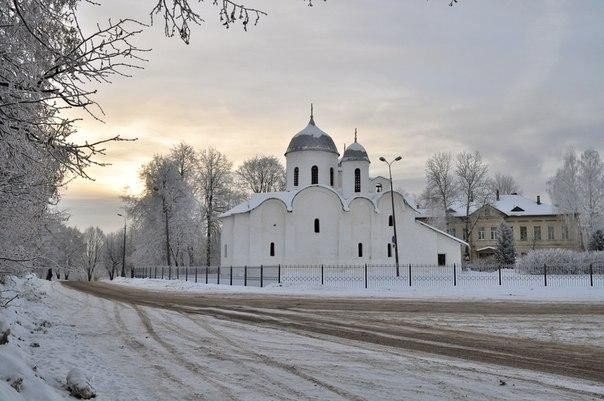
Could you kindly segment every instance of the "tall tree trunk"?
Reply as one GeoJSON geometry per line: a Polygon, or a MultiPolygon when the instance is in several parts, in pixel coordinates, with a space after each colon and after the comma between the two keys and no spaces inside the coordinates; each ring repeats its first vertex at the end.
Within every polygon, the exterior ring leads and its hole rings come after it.
{"type": "Polygon", "coordinates": [[[165,227],[166,247],[166,251],[167,265],[171,267],[171,263],[170,242],[169,227],[168,214],[166,208],[165,198],[162,195],[162,203],[165,220],[165,227]]]}

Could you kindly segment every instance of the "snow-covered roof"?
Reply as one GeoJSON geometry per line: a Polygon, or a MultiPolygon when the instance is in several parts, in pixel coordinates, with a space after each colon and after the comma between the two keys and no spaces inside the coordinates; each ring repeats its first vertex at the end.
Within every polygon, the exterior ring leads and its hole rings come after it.
{"type": "MultiPolygon", "coordinates": [[[[252,194],[248,200],[232,208],[219,216],[219,218],[227,217],[232,215],[249,212],[259,206],[264,202],[273,199],[283,202],[287,211],[293,211],[293,202],[296,195],[308,188],[323,188],[332,192],[337,195],[342,205],[344,211],[348,211],[351,203],[356,199],[368,199],[374,206],[377,210],[378,201],[381,197],[389,193],[390,191],[375,193],[358,194],[350,198],[345,199],[342,195],[331,187],[323,185],[311,185],[295,191],[272,192],[266,193],[258,193],[252,194]]],[[[394,191],[403,197],[404,203],[411,208],[414,212],[419,213],[417,209],[407,202],[403,195],[394,191]]]]}
{"type": "Polygon", "coordinates": [[[370,162],[368,155],[365,149],[362,145],[357,142],[355,142],[348,146],[345,150],[342,157],[341,162],[350,161],[365,161],[370,162]]]}
{"type": "MultiPolygon", "coordinates": [[[[541,202],[539,205],[536,200],[530,199],[520,195],[500,195],[499,200],[495,200],[489,203],[489,205],[507,216],[542,216],[559,214],[558,209],[553,205],[541,202]]],[[[455,202],[450,208],[450,215],[454,217],[461,217],[465,216],[465,205],[461,202],[455,202]]],[[[433,217],[433,212],[429,209],[419,209],[420,213],[425,217],[433,217]]],[[[470,206],[470,214],[473,214],[483,206],[474,204],[470,206]]]]}
{"type": "Polygon", "coordinates": [[[286,155],[291,152],[308,150],[323,151],[334,153],[339,156],[339,153],[335,144],[330,136],[315,125],[314,119],[312,117],[306,127],[295,135],[291,140],[285,154],[286,155]]]}

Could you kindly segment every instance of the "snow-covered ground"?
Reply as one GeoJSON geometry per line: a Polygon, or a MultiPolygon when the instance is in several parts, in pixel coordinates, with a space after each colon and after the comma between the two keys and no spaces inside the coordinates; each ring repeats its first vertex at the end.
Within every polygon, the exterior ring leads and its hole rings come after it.
{"type": "Polygon", "coordinates": [[[387,286],[378,289],[350,288],[339,288],[317,285],[300,286],[299,284],[276,284],[272,283],[263,288],[249,286],[245,287],[236,285],[196,283],[192,281],[176,280],[146,279],[117,278],[112,282],[116,284],[158,290],[184,291],[191,292],[231,292],[290,295],[364,297],[452,300],[474,300],[541,301],[590,302],[604,302],[604,287],[548,287],[540,286],[518,287],[499,286],[481,287],[464,287],[451,285],[440,287],[410,287],[402,285],[392,286],[387,286]]]}
{"type": "MultiPolygon", "coordinates": [[[[13,330],[9,343],[0,347],[0,400],[48,400],[71,399],[65,387],[66,376],[73,367],[88,374],[100,400],[444,400],[583,400],[604,399],[604,384],[532,371],[468,361],[319,335],[304,335],[276,329],[172,311],[136,306],[103,299],[65,288],[60,284],[31,279],[15,283],[18,288],[30,287],[29,294],[12,302],[10,307],[0,311],[13,330]],[[23,377],[21,392],[17,393],[6,380],[23,377]]],[[[560,295],[560,291],[536,290],[509,295],[504,292],[487,295],[493,299],[522,299],[555,301],[561,299],[603,301],[602,291],[585,289],[560,295]]],[[[182,281],[138,280],[121,279],[120,284],[157,289],[176,289],[190,291],[233,291],[236,287],[196,285],[182,281]]],[[[568,327],[559,328],[571,339],[575,337],[584,343],[601,343],[604,324],[597,315],[593,321],[577,325],[572,336],[568,327]]],[[[482,298],[486,293],[458,292],[454,288],[431,293],[423,289],[387,290],[388,296],[426,298],[435,296],[450,297],[482,298]]],[[[352,295],[342,290],[238,287],[237,291],[317,296],[352,295]]],[[[510,319],[505,326],[511,335],[522,335],[531,324],[510,319]]],[[[384,296],[384,291],[355,291],[354,296],[384,296]]],[[[467,322],[468,327],[485,330],[486,322],[467,322]]],[[[455,315],[434,324],[454,325],[455,315]]]]}

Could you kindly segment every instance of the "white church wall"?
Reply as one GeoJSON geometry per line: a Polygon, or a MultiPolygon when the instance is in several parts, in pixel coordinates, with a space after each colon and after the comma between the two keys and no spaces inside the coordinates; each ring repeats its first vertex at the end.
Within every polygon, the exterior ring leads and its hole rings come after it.
{"type": "Polygon", "coordinates": [[[318,167],[318,183],[326,186],[330,186],[330,168],[334,168],[334,189],[336,186],[336,182],[338,170],[338,156],[334,153],[323,151],[298,151],[287,154],[286,169],[287,191],[293,191],[311,185],[311,169],[314,164],[318,167]],[[299,167],[299,177],[298,186],[294,186],[294,168],[299,167]]]}
{"type": "Polygon", "coordinates": [[[349,205],[350,212],[343,212],[350,219],[351,237],[346,246],[342,246],[343,250],[342,259],[348,259],[350,263],[355,264],[366,263],[370,263],[374,260],[373,249],[375,246],[373,238],[373,232],[372,228],[376,215],[373,203],[368,198],[355,198],[349,205]],[[362,243],[362,256],[358,257],[358,244],[362,243]]]}
{"type": "Polygon", "coordinates": [[[370,182],[368,174],[369,163],[364,161],[344,161],[341,166],[342,172],[342,189],[343,197],[348,199],[358,193],[354,193],[355,187],[355,169],[359,168],[361,175],[361,193],[370,193],[370,182]]]}
{"type": "Polygon", "coordinates": [[[282,262],[285,254],[285,242],[286,220],[287,210],[285,204],[279,200],[273,199],[269,199],[250,212],[250,227],[253,227],[250,233],[250,248],[249,257],[245,264],[264,265],[275,265],[282,262]],[[270,253],[270,244],[274,242],[274,257],[270,253]]]}
{"type": "Polygon", "coordinates": [[[308,187],[298,193],[293,200],[293,210],[288,217],[288,227],[292,233],[287,236],[287,264],[320,264],[337,263],[338,259],[339,224],[342,205],[339,196],[334,192],[324,187],[308,187]],[[319,233],[314,232],[314,219],[319,219],[319,233]]]}

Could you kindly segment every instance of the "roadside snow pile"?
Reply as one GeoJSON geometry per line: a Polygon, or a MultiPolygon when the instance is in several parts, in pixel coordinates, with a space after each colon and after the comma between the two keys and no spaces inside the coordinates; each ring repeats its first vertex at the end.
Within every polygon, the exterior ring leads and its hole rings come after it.
{"type": "Polygon", "coordinates": [[[547,266],[548,272],[552,274],[588,274],[591,264],[593,269],[601,270],[604,265],[604,252],[578,252],[566,249],[545,249],[530,251],[524,256],[518,259],[515,268],[517,272],[528,274],[543,274],[544,270],[544,266],[547,266]]]}
{"type": "Polygon", "coordinates": [[[90,382],[90,378],[81,370],[77,368],[72,368],[69,372],[66,379],[67,387],[70,392],[72,396],[82,399],[88,399],[92,398],[96,396],[95,392],[90,382]]]}
{"type": "Polygon", "coordinates": [[[4,284],[0,284],[0,290],[4,294],[8,294],[12,301],[5,307],[0,307],[0,401],[46,401],[65,400],[54,387],[38,374],[37,365],[30,363],[32,353],[38,352],[39,343],[30,341],[33,335],[43,334],[50,322],[44,321],[40,324],[32,316],[31,311],[45,295],[48,284],[31,275],[24,278],[8,277],[4,284]],[[33,346],[38,343],[38,347],[33,346]]]}

